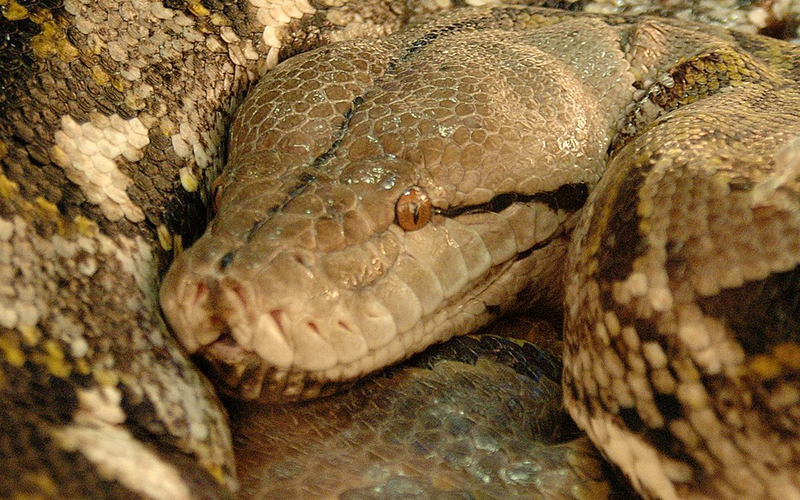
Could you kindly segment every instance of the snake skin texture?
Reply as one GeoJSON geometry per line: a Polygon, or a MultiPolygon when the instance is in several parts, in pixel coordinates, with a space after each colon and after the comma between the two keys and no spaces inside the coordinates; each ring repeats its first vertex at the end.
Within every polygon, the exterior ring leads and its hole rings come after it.
{"type": "Polygon", "coordinates": [[[499,336],[461,337],[435,347],[406,363],[368,378],[350,391],[297,405],[267,405],[253,403],[233,408],[232,417],[242,497],[257,500],[271,498],[323,498],[396,499],[540,498],[544,499],[629,498],[632,493],[610,482],[603,461],[586,436],[579,433],[562,409],[559,379],[561,365],[557,358],[528,343],[499,336]],[[320,469],[328,472],[320,478],[320,469]]]}
{"type": "Polygon", "coordinates": [[[244,398],[265,400],[316,397],[329,384],[356,379],[442,340],[471,331],[513,306],[543,308],[560,298],[562,273],[567,276],[564,373],[565,403],[572,416],[642,495],[654,498],[798,497],[798,434],[793,415],[800,407],[797,334],[800,211],[797,178],[800,166],[800,49],[790,44],[671,20],[611,17],[518,7],[493,7],[446,14],[386,38],[337,44],[295,57],[262,79],[243,103],[233,124],[228,165],[215,187],[216,216],[205,235],[175,262],[161,289],[162,307],[176,334],[190,352],[200,352],[221,384],[244,398]],[[418,198],[409,215],[399,209],[407,197],[418,198]],[[454,55],[470,53],[470,65],[452,64],[454,55]]]}
{"type": "MultiPolygon", "coordinates": [[[[158,499],[233,498],[238,484],[228,419],[212,389],[172,337],[160,318],[157,301],[158,276],[176,253],[202,230],[209,186],[227,160],[230,118],[249,86],[285,58],[336,41],[390,34],[417,16],[455,7],[447,2],[362,0],[147,1],[143,0],[0,0],[0,329],[0,498],[137,498],[158,499]]],[[[551,5],[605,13],[657,14],[714,23],[746,32],[793,38],[797,6],[786,0],[741,3],[722,0],[714,2],[577,2],[551,5]]],[[[605,492],[596,460],[583,441],[570,466],[579,477],[584,471],[605,492]]],[[[754,366],[763,373],[774,373],[783,348],[765,353],[754,366]]],[[[472,375],[505,374],[481,361],[472,375]]],[[[247,441],[246,429],[235,425],[238,446],[247,441]]],[[[409,389],[398,381],[393,393],[402,398],[409,389]]],[[[434,498],[444,494],[434,486],[434,498]]]]}
{"type": "MultiPolygon", "coordinates": [[[[630,138],[622,138],[602,180],[588,201],[571,248],[567,274],[564,374],[565,402],[574,418],[646,496],[662,498],[800,498],[800,434],[796,417],[800,412],[800,266],[800,50],[794,46],[734,35],[727,43],[698,33],[690,35],[692,47],[706,46],[662,72],[648,53],[642,65],[655,80],[637,110],[630,138]]],[[[668,28],[652,34],[676,41],[679,36],[668,28]]],[[[679,41],[669,50],[681,50],[679,41]]]]}
{"type": "Polygon", "coordinates": [[[302,1],[268,6],[136,1],[83,2],[54,0],[30,2],[0,1],[0,276],[0,469],[0,498],[150,498],[155,499],[230,498],[237,486],[228,420],[211,388],[168,333],[160,317],[156,297],[158,271],[192,228],[202,226],[204,213],[198,188],[203,177],[214,176],[223,162],[224,136],[232,109],[250,82],[281,58],[353,32],[378,34],[397,27],[410,12],[398,6],[393,12],[377,2],[313,7],[302,1]]]}

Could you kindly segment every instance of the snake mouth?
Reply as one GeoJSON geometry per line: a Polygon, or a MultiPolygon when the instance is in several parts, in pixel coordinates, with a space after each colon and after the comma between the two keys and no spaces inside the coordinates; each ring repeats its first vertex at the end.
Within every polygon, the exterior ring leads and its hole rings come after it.
{"type": "Polygon", "coordinates": [[[318,380],[308,373],[277,367],[263,359],[260,355],[242,346],[231,333],[230,329],[225,328],[217,340],[198,349],[192,356],[193,360],[219,390],[225,395],[236,399],[255,400],[273,403],[283,403],[331,394],[349,386],[350,381],[340,381],[318,380]]]}
{"type": "Polygon", "coordinates": [[[318,379],[307,373],[278,368],[267,362],[257,354],[240,346],[230,333],[225,333],[216,341],[201,348],[192,355],[192,359],[223,395],[236,399],[255,400],[270,403],[288,403],[331,394],[345,389],[353,384],[354,380],[336,380],[318,379]]]}
{"type": "Polygon", "coordinates": [[[218,360],[226,364],[234,365],[239,364],[244,361],[248,353],[253,353],[246,349],[234,339],[230,332],[227,328],[218,339],[200,349],[200,354],[209,358],[218,360]]]}
{"type": "Polygon", "coordinates": [[[277,370],[273,367],[269,367],[259,355],[243,347],[231,334],[227,328],[215,341],[202,347],[192,355],[194,361],[216,386],[229,396],[242,397],[249,399],[255,399],[261,396],[262,387],[267,380],[274,380],[277,370]]]}

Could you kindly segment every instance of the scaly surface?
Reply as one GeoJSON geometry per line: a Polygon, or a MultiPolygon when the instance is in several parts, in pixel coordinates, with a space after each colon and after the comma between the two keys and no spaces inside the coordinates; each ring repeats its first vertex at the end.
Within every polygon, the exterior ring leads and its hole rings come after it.
{"type": "MultiPolygon", "coordinates": [[[[154,301],[156,270],[164,265],[166,253],[201,226],[206,180],[215,177],[223,164],[229,115],[249,83],[287,56],[358,35],[382,35],[398,29],[411,15],[450,8],[446,2],[251,0],[236,3],[161,1],[0,0],[0,276],[0,381],[2,428],[0,495],[5,498],[212,498],[229,496],[234,485],[228,426],[211,391],[165,330],[154,301]]],[[[765,27],[774,33],[793,6],[785,1],[753,3],[741,11],[728,1],[648,7],[679,16],[694,15],[751,31],[765,27]]],[[[600,2],[585,7],[616,10],[613,4],[600,2]]]]}
{"type": "Polygon", "coordinates": [[[161,291],[162,307],[179,339],[190,352],[199,351],[226,390],[246,398],[266,400],[306,398],[390,364],[439,341],[468,332],[510,308],[552,305],[562,297],[562,276],[566,275],[564,384],[566,405],[577,422],[645,497],[800,497],[797,479],[800,439],[793,415],[799,411],[797,317],[800,252],[800,49],[790,44],[679,21],[580,14],[533,8],[504,6],[460,11],[439,16],[386,38],[336,44],[295,57],[265,76],[245,99],[232,126],[228,165],[215,186],[217,213],[205,235],[172,266],[161,291]],[[408,216],[400,212],[408,197],[416,198],[408,216]]]}
{"type": "Polygon", "coordinates": [[[578,432],[561,406],[560,361],[531,344],[494,336],[474,338],[467,335],[437,346],[404,364],[370,377],[347,392],[294,405],[233,404],[232,420],[242,497],[254,500],[274,498],[405,499],[521,499],[533,497],[547,499],[630,498],[631,492],[609,484],[607,467],[586,436],[578,432]]]}

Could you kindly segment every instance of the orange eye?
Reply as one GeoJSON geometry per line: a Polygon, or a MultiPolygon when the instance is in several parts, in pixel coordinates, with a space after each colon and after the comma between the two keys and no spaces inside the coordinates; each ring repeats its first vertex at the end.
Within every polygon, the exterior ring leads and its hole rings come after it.
{"type": "Polygon", "coordinates": [[[213,213],[217,213],[219,209],[220,201],[223,190],[222,184],[223,184],[223,176],[218,176],[213,182],[211,187],[212,207],[213,213]]]}
{"type": "Polygon", "coordinates": [[[430,219],[432,211],[430,198],[422,188],[414,186],[405,190],[396,202],[396,219],[401,228],[406,231],[414,231],[420,229],[425,226],[430,219]]]}

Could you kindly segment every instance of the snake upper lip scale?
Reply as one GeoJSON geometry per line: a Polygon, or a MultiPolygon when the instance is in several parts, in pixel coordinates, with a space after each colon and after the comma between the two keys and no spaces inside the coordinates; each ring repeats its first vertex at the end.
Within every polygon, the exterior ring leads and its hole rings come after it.
{"type": "Polygon", "coordinates": [[[291,58],[261,79],[242,104],[231,129],[230,159],[214,190],[217,215],[199,241],[179,257],[165,278],[160,299],[169,324],[189,351],[199,350],[240,396],[268,400],[318,396],[323,385],[357,378],[449,337],[471,331],[506,309],[565,300],[564,393],[569,413],[643,496],[653,498],[800,498],[800,473],[797,311],[800,252],[800,139],[800,49],[788,44],[665,19],[608,17],[505,6],[461,10],[420,24],[383,39],[343,42],[291,58]],[[467,53],[470,64],[453,64],[467,53]]]}

